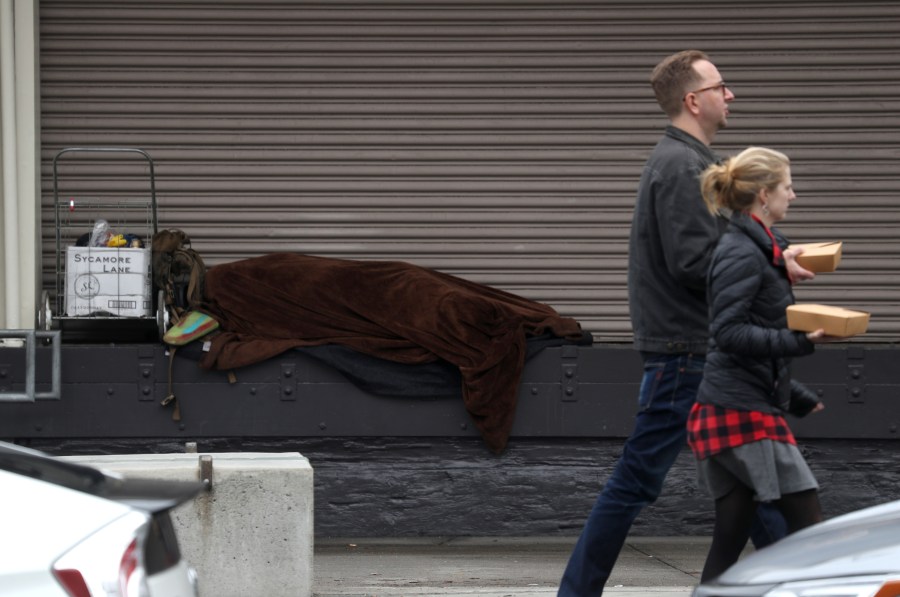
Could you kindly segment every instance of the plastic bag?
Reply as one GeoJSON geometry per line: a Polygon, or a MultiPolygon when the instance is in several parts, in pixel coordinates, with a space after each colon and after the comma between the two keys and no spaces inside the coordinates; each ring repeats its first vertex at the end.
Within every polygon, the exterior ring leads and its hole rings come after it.
{"type": "Polygon", "coordinates": [[[88,246],[93,247],[106,247],[109,239],[113,235],[110,231],[108,222],[104,219],[98,219],[95,223],[93,230],[91,234],[88,246]]]}

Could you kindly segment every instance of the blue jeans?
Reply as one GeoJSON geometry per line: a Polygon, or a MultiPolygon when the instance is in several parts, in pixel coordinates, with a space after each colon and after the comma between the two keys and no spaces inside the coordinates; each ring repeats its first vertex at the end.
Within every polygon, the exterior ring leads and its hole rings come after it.
{"type": "MultiPolygon", "coordinates": [[[[705,360],[703,355],[650,355],[645,360],[639,398],[639,407],[634,430],[624,445],[623,452],[612,474],[596,500],[569,560],[560,584],[558,597],[587,597],[601,594],[634,521],[643,508],[658,498],[667,474],[686,444],[686,423],[700,384],[705,360]]],[[[767,532],[777,536],[778,530],[771,522],[757,532],[762,536],[767,532]]]]}

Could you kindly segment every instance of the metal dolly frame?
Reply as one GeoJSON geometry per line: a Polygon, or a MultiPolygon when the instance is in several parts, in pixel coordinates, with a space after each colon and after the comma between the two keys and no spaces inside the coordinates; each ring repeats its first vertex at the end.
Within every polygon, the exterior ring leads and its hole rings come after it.
{"type": "Polygon", "coordinates": [[[71,238],[63,239],[64,209],[74,209],[74,204],[60,200],[60,159],[67,155],[79,153],[135,155],[144,159],[149,169],[149,202],[131,199],[105,202],[81,199],[78,207],[95,211],[110,210],[142,210],[147,214],[146,247],[158,230],[155,164],[148,152],[142,149],[126,147],[70,147],[58,150],[53,160],[53,194],[56,230],[55,235],[56,259],[55,280],[55,315],[50,303],[49,292],[43,290],[37,318],[39,329],[46,330],[57,328],[75,339],[109,339],[123,335],[128,339],[143,335],[144,339],[151,340],[150,327],[154,332],[151,338],[161,338],[167,325],[164,309],[158,297],[154,297],[156,310],[151,309],[151,315],[146,317],[127,317],[112,315],[66,316],[66,284],[65,245],[71,238]]]}

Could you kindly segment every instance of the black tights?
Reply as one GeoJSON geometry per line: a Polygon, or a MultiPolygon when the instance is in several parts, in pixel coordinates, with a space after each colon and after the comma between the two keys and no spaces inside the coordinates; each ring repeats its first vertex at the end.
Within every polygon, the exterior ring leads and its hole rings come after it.
{"type": "MultiPolygon", "coordinates": [[[[753,492],[746,486],[738,484],[731,492],[715,501],[715,523],[712,544],[701,577],[702,582],[715,578],[737,561],[748,541],[751,525],[757,506],[753,492]]],[[[788,534],[822,521],[821,507],[816,489],[784,495],[774,503],[784,516],[788,527],[788,534]]]]}

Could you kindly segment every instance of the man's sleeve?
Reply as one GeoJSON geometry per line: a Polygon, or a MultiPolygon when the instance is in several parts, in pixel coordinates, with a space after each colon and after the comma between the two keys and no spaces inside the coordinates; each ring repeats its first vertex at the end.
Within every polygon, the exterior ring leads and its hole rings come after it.
{"type": "Polygon", "coordinates": [[[662,246],[668,271],[681,284],[694,290],[705,291],[707,274],[712,253],[720,234],[718,218],[710,213],[701,195],[699,178],[700,172],[695,168],[686,168],[677,175],[657,182],[659,187],[655,193],[662,246]]]}

